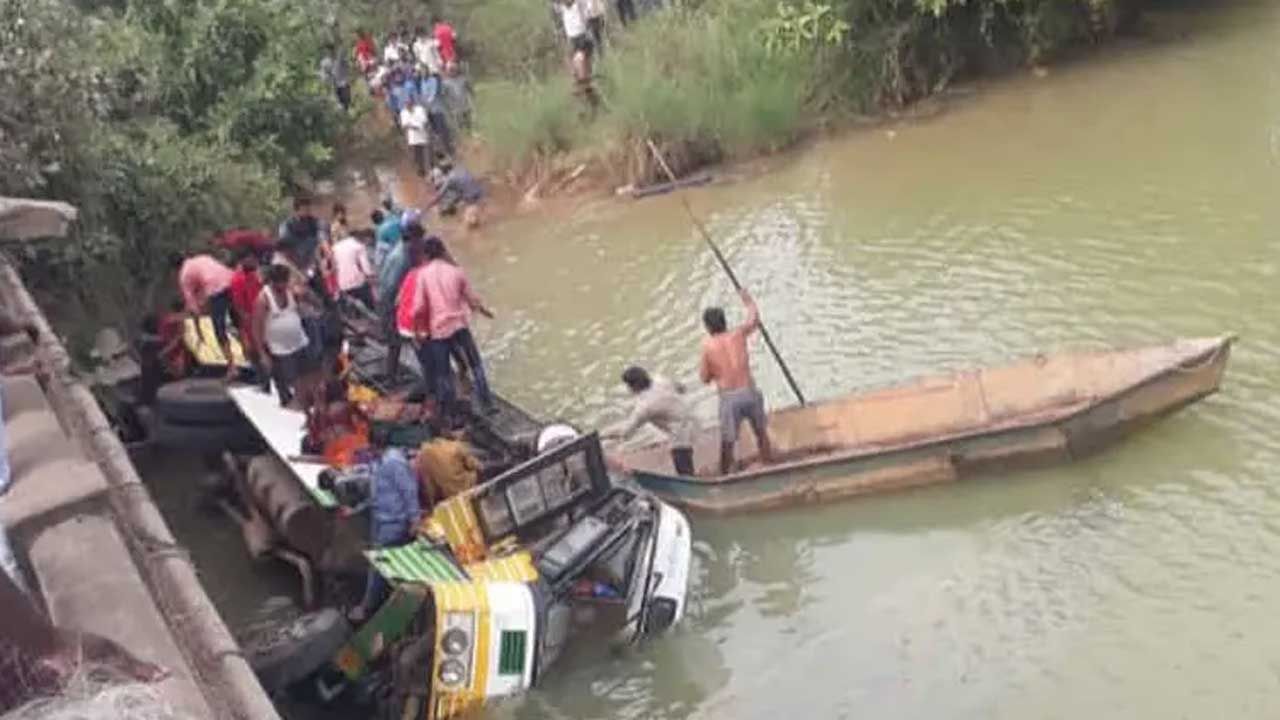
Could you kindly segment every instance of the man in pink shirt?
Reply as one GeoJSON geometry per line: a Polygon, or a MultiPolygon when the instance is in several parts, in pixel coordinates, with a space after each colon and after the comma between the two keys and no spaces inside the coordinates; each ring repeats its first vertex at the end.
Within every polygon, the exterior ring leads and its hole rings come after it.
{"type": "Polygon", "coordinates": [[[371,283],[374,273],[368,252],[367,239],[359,237],[369,231],[361,230],[340,239],[335,244],[332,249],[336,272],[338,289],[346,297],[358,300],[371,310],[375,307],[371,283]]]}
{"type": "Polygon", "coordinates": [[[465,272],[449,261],[443,242],[433,235],[424,243],[424,254],[428,263],[418,273],[415,281],[416,307],[419,314],[418,327],[429,327],[429,344],[435,376],[436,396],[446,417],[454,412],[455,392],[450,357],[454,350],[460,351],[470,369],[477,398],[485,412],[492,412],[493,402],[478,348],[469,328],[470,314],[473,309],[492,320],[493,314],[472,291],[465,272]]]}
{"type": "Polygon", "coordinates": [[[231,318],[232,302],[230,289],[234,272],[209,254],[200,254],[185,259],[176,253],[170,256],[170,265],[177,273],[178,284],[187,314],[195,319],[206,313],[210,315],[216,338],[227,361],[229,378],[235,376],[237,368],[233,360],[227,325],[231,318]]]}

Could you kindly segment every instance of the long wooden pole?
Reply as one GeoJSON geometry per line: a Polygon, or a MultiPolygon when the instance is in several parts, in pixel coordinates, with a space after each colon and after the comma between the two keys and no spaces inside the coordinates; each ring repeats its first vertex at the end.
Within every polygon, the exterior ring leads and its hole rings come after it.
{"type": "MultiPolygon", "coordinates": [[[[694,213],[684,194],[676,186],[675,191],[680,198],[683,208],[728,277],[735,289],[741,291],[743,287],[723,254],[704,225],[694,213]]],[[[759,325],[761,335],[783,374],[790,388],[802,406],[808,404],[799,386],[772,339],[762,319],[759,325]]],[[[648,147],[670,181],[674,186],[678,183],[677,179],[661,153],[652,140],[645,139],[648,147]]]]}

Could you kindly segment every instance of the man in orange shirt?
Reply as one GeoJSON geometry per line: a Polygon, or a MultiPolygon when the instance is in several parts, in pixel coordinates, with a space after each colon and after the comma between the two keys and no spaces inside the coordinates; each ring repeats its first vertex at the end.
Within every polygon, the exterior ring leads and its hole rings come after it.
{"type": "Polygon", "coordinates": [[[758,309],[746,289],[740,289],[740,296],[747,310],[745,323],[728,331],[724,310],[716,306],[704,310],[703,321],[709,335],[703,342],[700,375],[704,383],[715,382],[719,392],[719,414],[721,433],[721,474],[728,474],[732,469],[736,439],[741,422],[747,419],[756,438],[761,460],[766,463],[771,461],[772,451],[766,428],[767,423],[762,395],[755,385],[749,365],[748,338],[759,326],[758,309]]]}

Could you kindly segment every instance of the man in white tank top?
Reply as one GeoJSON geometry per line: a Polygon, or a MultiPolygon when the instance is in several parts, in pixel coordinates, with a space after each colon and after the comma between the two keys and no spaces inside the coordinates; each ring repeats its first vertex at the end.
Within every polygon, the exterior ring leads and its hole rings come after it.
{"type": "MultiPolygon", "coordinates": [[[[305,375],[315,370],[312,354],[308,352],[309,341],[303,325],[296,297],[290,288],[290,269],[284,265],[274,264],[268,269],[268,283],[257,300],[254,314],[255,336],[261,339],[263,362],[270,379],[274,381],[281,405],[287,405],[292,401],[297,383],[305,375]]],[[[265,376],[262,380],[264,389],[270,388],[265,376]]]]}

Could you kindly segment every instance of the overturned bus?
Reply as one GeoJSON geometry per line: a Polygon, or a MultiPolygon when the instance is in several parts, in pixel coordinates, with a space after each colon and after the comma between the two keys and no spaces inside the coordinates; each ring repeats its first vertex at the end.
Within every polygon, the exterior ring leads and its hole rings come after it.
{"type": "Polygon", "coordinates": [[[679,511],[649,495],[613,483],[605,467],[598,437],[592,434],[546,452],[467,493],[442,502],[423,522],[417,539],[408,545],[365,552],[367,557],[393,588],[391,596],[338,653],[332,668],[318,679],[322,697],[335,696],[341,688],[355,686],[358,696],[399,718],[449,718],[495,698],[518,693],[534,685],[579,632],[588,628],[630,643],[662,632],[679,622],[685,611],[691,553],[690,525],[679,511]]]}

